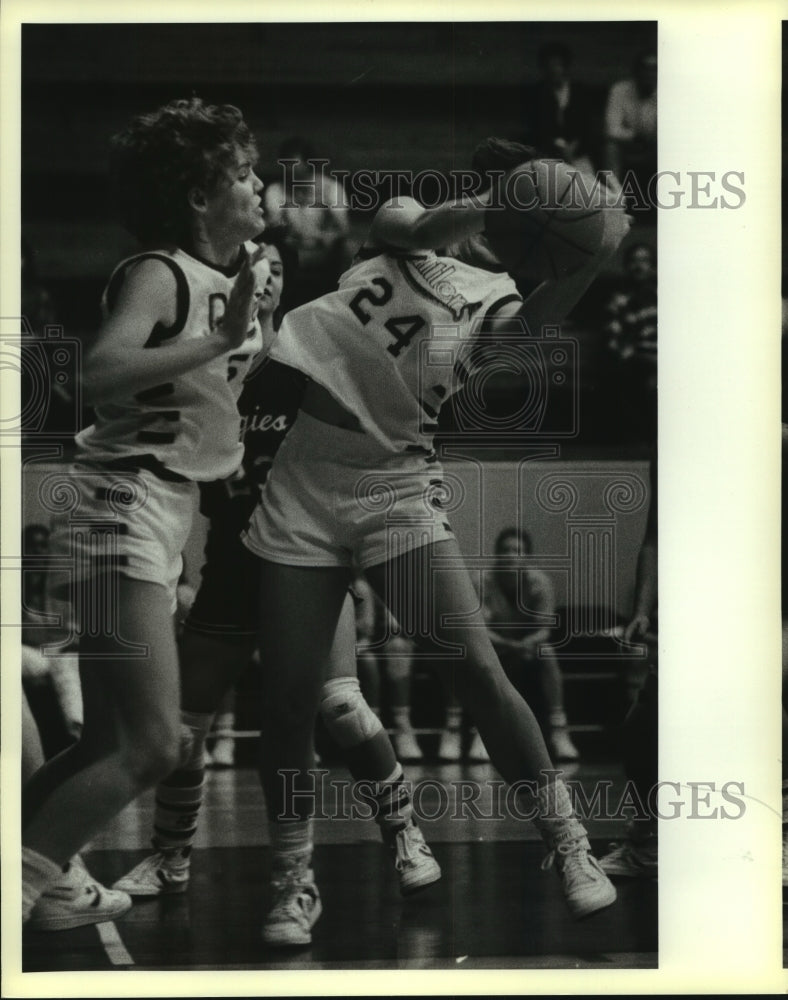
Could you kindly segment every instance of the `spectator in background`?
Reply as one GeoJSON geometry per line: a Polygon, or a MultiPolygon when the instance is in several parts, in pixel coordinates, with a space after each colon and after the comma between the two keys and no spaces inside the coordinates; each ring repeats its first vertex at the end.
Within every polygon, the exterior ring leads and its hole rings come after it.
{"type": "Polygon", "coordinates": [[[569,734],[563,698],[563,679],[555,651],[548,645],[555,608],[554,592],[548,575],[528,563],[533,551],[531,536],[525,530],[511,527],[500,532],[495,542],[495,555],[500,558],[500,565],[485,576],[483,594],[483,610],[490,638],[507,675],[516,688],[522,693],[528,674],[536,674],[546,718],[539,720],[546,732],[546,740],[551,756],[558,761],[575,761],[580,756],[569,734]]]}
{"type": "Polygon", "coordinates": [[[612,170],[622,184],[630,173],[645,198],[636,200],[639,208],[650,206],[646,197],[650,179],[657,171],[657,56],[655,51],[643,51],[636,58],[631,77],[613,84],[609,93],[605,115],[606,168],[612,170]]]}
{"type": "Polygon", "coordinates": [[[604,314],[604,330],[610,363],[611,395],[617,402],[616,417],[622,429],[627,429],[638,441],[650,443],[656,439],[657,421],[657,274],[655,252],[650,245],[638,243],[627,248],[624,260],[625,274],[622,283],[607,302],[604,314]]]}
{"type": "Polygon", "coordinates": [[[593,173],[592,154],[594,142],[594,116],[587,88],[571,79],[572,53],[569,47],[559,42],[550,42],[541,47],[538,56],[541,80],[528,90],[526,110],[526,142],[540,150],[545,155],[562,159],[584,171],[593,173]]]}
{"type": "Polygon", "coordinates": [[[284,310],[288,310],[335,290],[340,275],[350,263],[348,243],[349,228],[347,200],[342,186],[327,172],[328,160],[319,157],[309,141],[297,136],[282,143],[279,153],[282,180],[267,184],[263,197],[267,227],[284,226],[288,246],[298,254],[299,268],[297,279],[289,285],[284,310]]]}

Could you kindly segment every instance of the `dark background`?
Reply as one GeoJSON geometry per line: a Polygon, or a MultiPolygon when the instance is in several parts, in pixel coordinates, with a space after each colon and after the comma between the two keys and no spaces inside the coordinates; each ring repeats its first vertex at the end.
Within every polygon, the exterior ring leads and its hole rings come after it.
{"type": "MultiPolygon", "coordinates": [[[[572,79],[589,88],[591,114],[600,137],[605,100],[611,83],[628,75],[637,52],[656,45],[656,22],[545,22],[217,24],[27,24],[22,28],[22,233],[32,248],[39,277],[51,293],[55,314],[68,333],[88,341],[98,325],[101,292],[112,267],[136,245],[112,219],[107,198],[107,140],[135,114],[195,93],[207,101],[238,104],[258,139],[260,176],[270,180],[277,176],[276,156],[281,140],[294,134],[305,135],[337,170],[467,170],[473,148],[486,134],[522,138],[530,88],[539,78],[537,51],[546,42],[561,41],[573,52],[572,79]]],[[[595,361],[599,348],[594,307],[605,296],[605,281],[599,282],[577,312],[575,330],[582,347],[577,377],[586,400],[580,445],[616,444],[616,436],[592,418],[597,404],[595,361]]],[[[638,239],[655,242],[655,225],[639,223],[638,239]]],[[[357,211],[352,222],[360,236],[370,216],[357,211]]]]}

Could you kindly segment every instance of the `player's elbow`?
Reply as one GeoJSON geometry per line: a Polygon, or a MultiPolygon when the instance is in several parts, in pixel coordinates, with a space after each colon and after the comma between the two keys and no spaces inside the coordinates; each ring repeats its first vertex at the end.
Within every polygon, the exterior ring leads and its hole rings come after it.
{"type": "Polygon", "coordinates": [[[419,242],[427,216],[427,211],[412,198],[394,198],[384,204],[378,211],[372,223],[369,234],[371,242],[376,245],[392,246],[404,249],[420,249],[423,245],[419,242]]]}

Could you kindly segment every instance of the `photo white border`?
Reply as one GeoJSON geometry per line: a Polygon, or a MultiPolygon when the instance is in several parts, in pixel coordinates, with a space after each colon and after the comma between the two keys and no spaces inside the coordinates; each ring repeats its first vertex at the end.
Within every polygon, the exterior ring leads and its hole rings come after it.
{"type": "MultiPolygon", "coordinates": [[[[268,4],[243,0],[144,3],[4,0],[0,13],[0,58],[3,68],[0,119],[1,316],[19,315],[19,43],[21,22],[77,21],[434,20],[659,20],[660,169],[745,172],[746,205],[737,210],[660,211],[660,774],[673,781],[743,781],[749,807],[740,821],[680,820],[662,824],[660,850],[659,970],[365,971],[21,974],[19,928],[19,711],[18,638],[3,628],[2,697],[2,992],[3,996],[288,995],[559,993],[783,993],[779,812],[779,496],[780,164],[781,20],[788,12],[783,2],[583,2],[492,1],[481,3],[366,2],[268,4]]],[[[7,560],[19,551],[18,477],[12,448],[2,448],[2,552],[7,560]]],[[[15,620],[20,591],[14,573],[3,573],[2,620],[15,620]]],[[[2,405],[6,414],[20,411],[6,378],[2,405]]]]}

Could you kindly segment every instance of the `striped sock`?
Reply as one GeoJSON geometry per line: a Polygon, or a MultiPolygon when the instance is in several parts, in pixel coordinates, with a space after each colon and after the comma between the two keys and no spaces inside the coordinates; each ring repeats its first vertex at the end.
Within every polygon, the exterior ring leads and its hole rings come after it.
{"type": "Polygon", "coordinates": [[[202,797],[205,770],[204,755],[205,741],[213,719],[213,713],[198,713],[182,711],[181,717],[184,751],[181,766],[157,786],[155,803],[153,843],[156,848],[164,851],[176,849],[188,852],[194,840],[202,797]]]}
{"type": "Polygon", "coordinates": [[[385,780],[378,783],[376,793],[374,797],[378,807],[376,820],[384,836],[389,835],[406,826],[412,819],[413,810],[409,785],[405,780],[402,766],[397,762],[395,769],[385,780]]]}

